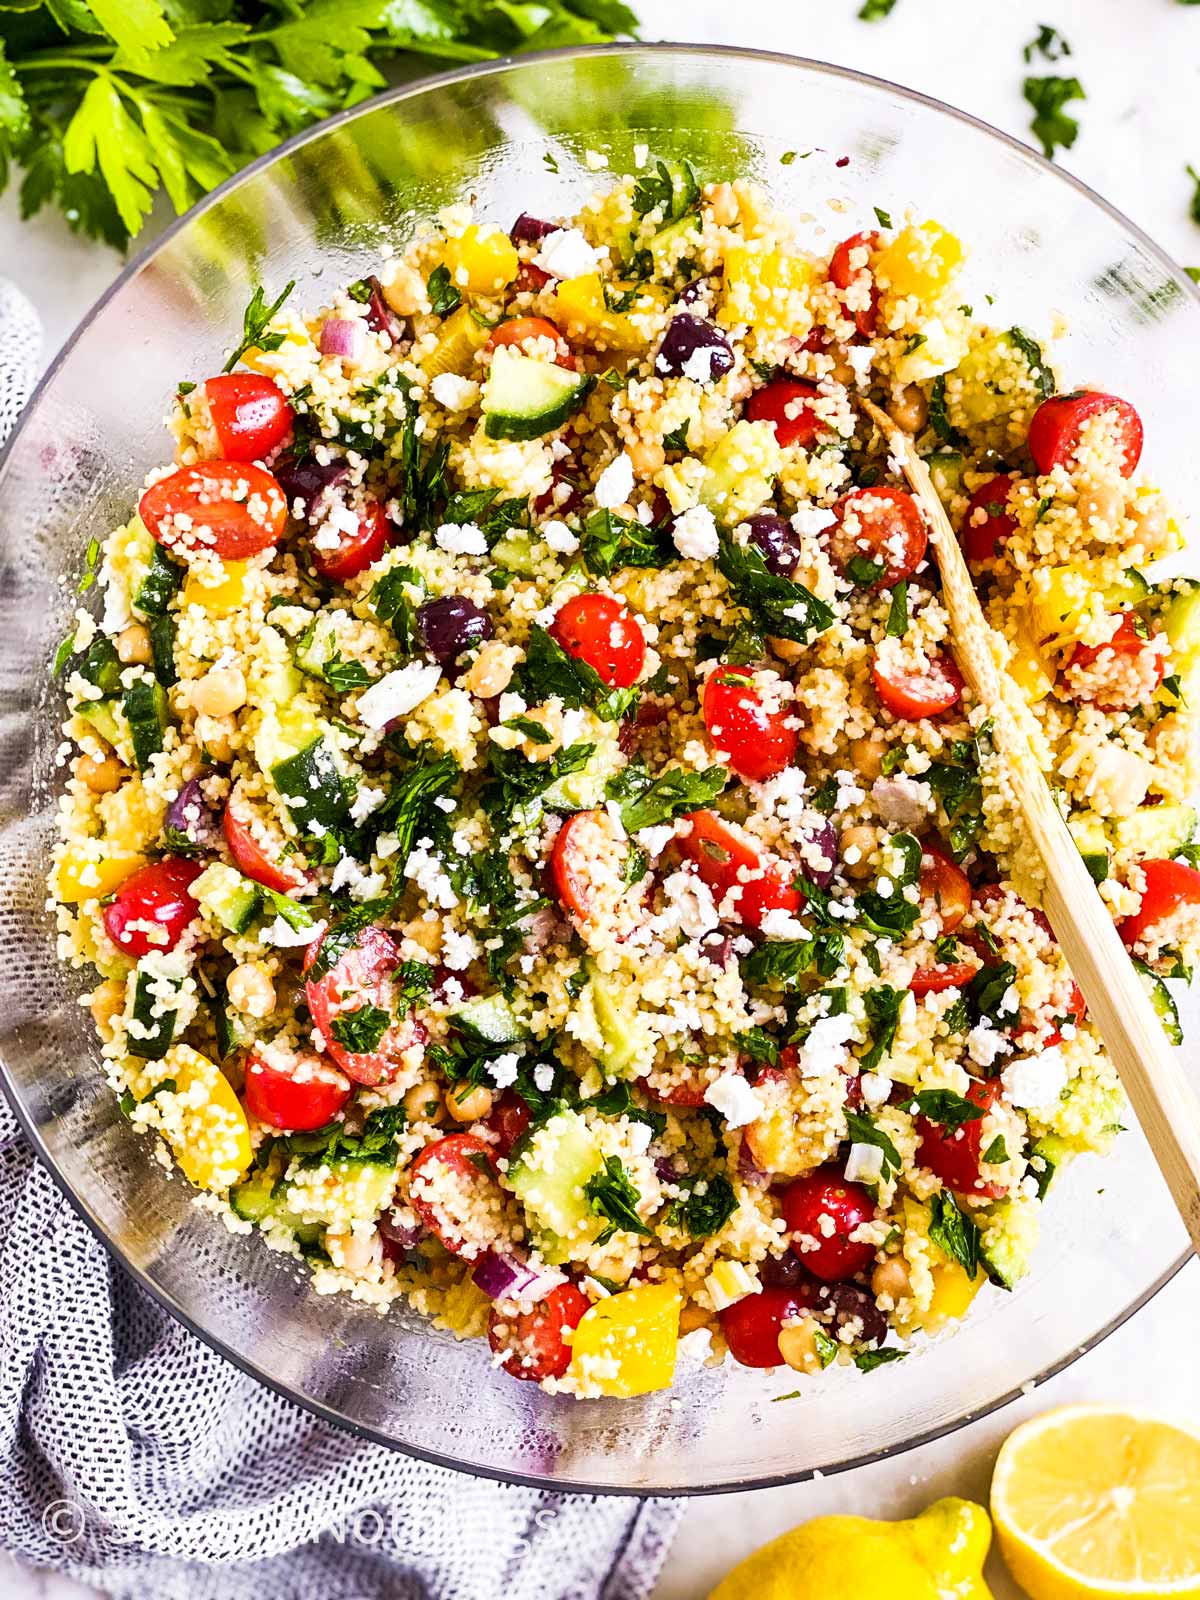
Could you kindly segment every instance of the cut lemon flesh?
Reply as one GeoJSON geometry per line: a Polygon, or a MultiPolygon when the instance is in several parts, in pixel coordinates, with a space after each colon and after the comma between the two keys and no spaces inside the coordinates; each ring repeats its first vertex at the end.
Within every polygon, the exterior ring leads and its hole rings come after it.
{"type": "Polygon", "coordinates": [[[1083,1600],[1103,1596],[1200,1598],[1200,1434],[1154,1418],[1120,1412],[1096,1404],[1059,1408],[1022,1425],[1008,1438],[999,1455],[992,1484],[991,1509],[1000,1548],[1015,1579],[1034,1600],[1083,1600]]]}

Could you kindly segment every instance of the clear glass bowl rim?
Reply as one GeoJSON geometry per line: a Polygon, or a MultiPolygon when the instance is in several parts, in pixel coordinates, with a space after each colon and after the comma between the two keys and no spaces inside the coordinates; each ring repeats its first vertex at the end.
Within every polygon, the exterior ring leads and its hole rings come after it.
{"type": "MultiPolygon", "coordinates": [[[[179,232],[246,182],[311,141],[374,111],[420,96],[438,84],[454,84],[545,61],[568,61],[595,56],[680,55],[758,61],[800,68],[817,75],[875,88],[965,125],[1001,145],[1036,172],[1053,174],[1131,235],[1181,291],[1200,304],[1200,288],[1144,230],[1082,180],[1049,161],[1014,136],[957,107],[886,78],[791,53],[734,45],[664,41],[636,41],[530,52],[423,75],[333,115],[287,139],[212,190],[129,259],[115,279],[74,328],[34,388],[12,434],[0,450],[0,469],[37,408],[42,395],[78,342],[108,304],[179,232]]],[[[628,1488],[493,1469],[405,1443],[269,1376],[192,1317],[174,1298],[126,1257],[59,1168],[24,1107],[0,1055],[0,1083],[22,1131],[69,1205],[120,1268],[193,1336],[281,1398],[360,1439],[471,1476],[562,1493],[599,1494],[643,1498],[664,1492],[652,1486],[628,1488]]],[[[1105,1325],[1024,1384],[952,1420],[875,1451],[862,1452],[825,1465],[713,1484],[672,1486],[671,1496],[691,1497],[777,1487],[854,1470],[934,1442],[988,1416],[1061,1373],[1108,1338],[1154,1299],[1192,1258],[1186,1249],[1157,1279],[1105,1325]]]]}

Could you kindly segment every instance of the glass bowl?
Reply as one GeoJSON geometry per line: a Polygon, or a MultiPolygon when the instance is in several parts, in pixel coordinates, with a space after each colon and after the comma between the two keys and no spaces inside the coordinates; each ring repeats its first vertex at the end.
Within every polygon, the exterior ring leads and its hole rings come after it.
{"type": "Polygon", "coordinates": [[[398,1306],[384,1318],[344,1297],[317,1297],[292,1260],[224,1228],[130,1131],[101,1075],[79,976],[56,963],[43,879],[58,787],[61,702],[47,668],[73,607],[86,542],[126,518],[145,470],[169,454],[163,417],[177,382],[219,369],[255,283],[272,297],[293,277],[305,307],[371,268],[384,244],[401,242],[446,204],[474,196],[480,215],[506,224],[521,211],[568,212],[603,179],[588,151],[630,171],[636,145],[692,159],[705,178],[751,173],[826,246],[872,222],[876,204],[898,218],[910,203],[954,229],[973,247],[966,297],[995,296],[994,318],[1044,333],[1057,312],[1070,321],[1061,360],[1069,377],[1129,396],[1147,423],[1146,466],[1182,508],[1200,499],[1200,458],[1193,441],[1191,349],[1200,348],[1200,300],[1187,280],[1137,229],[1085,188],[998,132],[911,92],[827,66],[763,53],[706,47],[626,46],[525,58],[399,88],[291,142],[207,199],[130,266],[87,318],[45,378],[0,466],[0,915],[6,958],[0,983],[0,1050],[10,1096],[25,1128],[72,1203],[127,1270],[192,1330],[281,1394],[369,1437],[433,1461],[510,1480],[597,1491],[694,1493],[763,1485],[843,1468],[912,1446],[975,1418],[1067,1364],[1147,1301],[1184,1261],[1185,1236],[1139,1132],[1125,1133],[1109,1161],[1080,1161],[1052,1191],[1034,1272],[1012,1295],[988,1288],[961,1329],[868,1376],[836,1371],[780,1404],[796,1376],[735,1368],[682,1372],[673,1392],[630,1402],[575,1402],[493,1374],[485,1345],[440,1335],[398,1306]]]}

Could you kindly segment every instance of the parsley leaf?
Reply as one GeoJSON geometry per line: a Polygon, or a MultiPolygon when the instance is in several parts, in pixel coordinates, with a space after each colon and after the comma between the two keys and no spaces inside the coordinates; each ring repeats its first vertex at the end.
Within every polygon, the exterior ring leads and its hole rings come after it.
{"type": "Polygon", "coordinates": [[[540,796],[562,778],[584,768],[596,748],[591,744],[577,744],[560,751],[549,761],[529,762],[517,751],[504,751],[493,745],[488,756],[492,779],[481,794],[481,801],[497,828],[502,830],[510,825],[519,810],[525,826],[532,826],[540,812],[540,796]]]}
{"type": "Polygon", "coordinates": [[[848,1110],[845,1114],[849,1139],[854,1143],[872,1146],[882,1151],[881,1177],[886,1181],[901,1168],[900,1154],[890,1136],[881,1129],[865,1114],[848,1110]]]}
{"type": "Polygon", "coordinates": [[[462,294],[451,279],[449,270],[445,264],[441,264],[432,271],[427,281],[427,290],[432,312],[436,315],[445,317],[462,303],[462,294]]]}
{"type": "Polygon", "coordinates": [[[597,576],[609,576],[620,567],[660,567],[677,558],[673,544],[662,527],[644,527],[640,522],[615,516],[611,511],[599,509],[590,513],[584,521],[581,537],[581,553],[588,570],[597,576]]]}
{"type": "Polygon", "coordinates": [[[584,1193],[594,1214],[606,1220],[607,1226],[602,1229],[595,1242],[598,1246],[606,1243],[619,1229],[648,1237],[652,1231],[638,1214],[636,1208],[641,1196],[618,1157],[610,1155],[604,1158],[603,1166],[584,1185],[584,1193]]]}
{"type": "Polygon", "coordinates": [[[780,1048],[776,1040],[761,1027],[753,1026],[734,1039],[739,1052],[753,1061],[773,1065],[778,1061],[780,1048]]]}
{"type": "Polygon", "coordinates": [[[966,1272],[969,1280],[974,1281],[979,1265],[980,1231],[975,1222],[961,1211],[953,1195],[948,1191],[941,1191],[930,1196],[931,1218],[928,1237],[947,1256],[960,1264],[966,1272]]]}
{"type": "Polygon", "coordinates": [[[1078,134],[1078,121],[1064,112],[1064,106],[1073,100],[1087,98],[1078,78],[1050,75],[1043,77],[1026,77],[1023,92],[1035,114],[1031,122],[1031,130],[1040,142],[1046,159],[1053,160],[1057,148],[1070,149],[1078,134]]]}
{"type": "Polygon", "coordinates": [[[893,590],[885,631],[888,637],[900,638],[906,634],[909,624],[908,597],[908,587],[907,580],[901,580],[893,590]]]}
{"type": "Polygon", "coordinates": [[[981,1158],[982,1164],[997,1164],[1005,1162],[1009,1159],[1005,1140],[1003,1135],[997,1135],[991,1142],[981,1158]]]}
{"type": "Polygon", "coordinates": [[[897,1031],[900,1013],[907,991],[898,991],[887,985],[881,985],[867,990],[862,997],[873,1040],[871,1047],[861,1059],[860,1068],[862,1072],[873,1072],[890,1050],[897,1031]]]}
{"type": "Polygon", "coordinates": [[[1040,23],[1038,35],[1026,44],[1023,51],[1023,58],[1026,64],[1031,63],[1034,53],[1039,53],[1044,59],[1053,62],[1071,54],[1071,47],[1063,35],[1053,26],[1040,23]]]}
{"type": "Polygon", "coordinates": [[[862,1350],[853,1356],[854,1363],[858,1370],[865,1373],[871,1372],[881,1366],[903,1359],[909,1353],[904,1348],[886,1346],[881,1348],[862,1350]]]}
{"type": "Polygon", "coordinates": [[[531,630],[524,662],[518,670],[517,678],[519,691],[529,703],[540,704],[557,695],[566,707],[587,707],[604,721],[617,721],[626,715],[639,696],[636,688],[614,689],[605,684],[599,673],[587,662],[568,654],[544,628],[536,624],[531,630]]]}
{"type": "Polygon", "coordinates": [[[636,184],[631,198],[634,211],[640,217],[652,211],[659,211],[663,224],[680,219],[689,212],[698,208],[700,201],[700,187],[693,168],[687,161],[669,163],[661,159],[656,159],[653,166],[636,184]]]}
{"type": "Polygon", "coordinates": [[[255,885],[261,902],[265,902],[267,907],[281,917],[287,925],[295,931],[302,931],[314,926],[314,919],[307,907],[285,894],[262,885],[255,885]]]}
{"type": "Polygon", "coordinates": [[[635,833],[645,828],[661,825],[684,813],[708,806],[726,787],[730,775],[725,768],[715,766],[698,772],[681,767],[671,767],[652,780],[640,757],[633,760],[606,784],[606,799],[620,801],[622,823],[627,832],[635,833]]]}
{"type": "Polygon", "coordinates": [[[720,1231],[738,1209],[739,1202],[729,1179],[722,1174],[678,1179],[678,1186],[687,1190],[684,1195],[673,1202],[667,1214],[667,1220],[671,1225],[684,1228],[694,1238],[708,1237],[720,1231]]]}
{"type": "Polygon", "coordinates": [[[417,644],[416,613],[426,591],[422,574],[414,567],[402,565],[389,569],[373,584],[368,600],[378,621],[390,625],[403,654],[413,654],[417,644]],[[415,591],[416,599],[410,599],[409,590],[415,591]]]}
{"type": "Polygon", "coordinates": [[[1016,980],[1016,968],[1011,962],[982,966],[967,985],[964,995],[969,1014],[975,1022],[987,1022],[1001,1027],[1014,1020],[1019,1012],[1019,1007],[1010,997],[1009,992],[1016,980]]]}
{"type": "Polygon", "coordinates": [[[618,1118],[622,1116],[648,1125],[656,1135],[662,1135],[666,1126],[666,1117],[664,1113],[652,1111],[641,1106],[635,1101],[629,1082],[619,1081],[605,1087],[601,1092],[586,1103],[588,1107],[602,1115],[618,1118]]]}
{"type": "Polygon", "coordinates": [[[243,334],[241,342],[235,347],[222,369],[226,373],[231,372],[249,349],[254,348],[265,351],[277,351],[284,343],[284,335],[278,332],[270,333],[266,331],[272,318],[277,314],[290,295],[295,286],[295,280],[290,280],[276,300],[267,307],[262,284],[258,285],[243,314],[243,334]]]}
{"type": "Polygon", "coordinates": [[[375,1051],[393,1021],[389,1012],[368,1001],[356,1009],[342,1012],[331,1022],[331,1032],[334,1039],[351,1053],[366,1054],[375,1051]]]}
{"type": "Polygon", "coordinates": [[[881,20],[888,17],[896,4],[896,0],[865,0],[857,14],[859,20],[870,21],[881,20]]]}
{"type": "Polygon", "coordinates": [[[740,545],[727,538],[722,538],[717,558],[718,567],[729,583],[737,603],[749,611],[760,633],[807,644],[813,636],[828,629],[833,621],[833,610],[801,584],[770,572],[760,551],[753,545],[740,545]]]}
{"type": "Polygon", "coordinates": [[[903,1108],[911,1113],[919,1113],[929,1121],[952,1131],[969,1122],[979,1120],[984,1116],[984,1109],[954,1091],[946,1089],[916,1091],[911,1099],[903,1108]]]}

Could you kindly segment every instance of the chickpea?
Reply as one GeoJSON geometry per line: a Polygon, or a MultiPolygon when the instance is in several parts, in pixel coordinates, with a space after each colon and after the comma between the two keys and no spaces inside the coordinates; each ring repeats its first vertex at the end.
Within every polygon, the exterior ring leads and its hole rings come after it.
{"type": "Polygon", "coordinates": [[[215,718],[226,717],[239,709],[246,703],[247,693],[246,679],[238,667],[215,667],[191,687],[191,702],[199,714],[215,718]]]}
{"type": "Polygon", "coordinates": [[[928,423],[929,410],[927,397],[917,384],[909,384],[898,397],[893,398],[888,408],[890,416],[900,429],[914,436],[922,432],[928,423]]]}
{"type": "Polygon", "coordinates": [[[837,383],[847,387],[854,385],[856,381],[856,374],[847,357],[845,347],[838,344],[832,344],[828,353],[832,360],[829,376],[837,383]]]}
{"type": "Polygon", "coordinates": [[[732,227],[738,219],[740,206],[739,199],[732,185],[727,183],[709,185],[706,190],[706,198],[713,221],[719,227],[732,227]]]}
{"type": "Polygon", "coordinates": [[[808,647],[795,641],[773,636],[767,636],[766,643],[775,656],[786,663],[794,663],[802,659],[806,655],[808,647]]]}
{"type": "Polygon", "coordinates": [[[665,451],[662,445],[653,441],[639,439],[626,447],[637,479],[651,479],[665,466],[665,451]]]}
{"type": "Polygon", "coordinates": [[[1173,544],[1170,518],[1161,494],[1139,497],[1130,508],[1130,513],[1136,525],[1138,540],[1147,552],[1153,554],[1164,554],[1170,551],[1173,544]]]}
{"type": "Polygon", "coordinates": [[[403,1096],[403,1103],[406,1114],[410,1122],[435,1122],[439,1120],[443,1110],[441,1088],[431,1080],[424,1080],[411,1087],[403,1096]]]}
{"type": "Polygon", "coordinates": [[[482,644],[474,660],[462,679],[462,687],[469,692],[482,698],[492,698],[504,692],[508,687],[520,652],[517,648],[499,640],[490,640],[482,644]]]}
{"type": "Polygon", "coordinates": [[[120,979],[109,979],[99,985],[93,992],[89,1001],[89,1007],[94,1023],[102,1036],[108,1038],[111,1034],[113,1020],[124,1011],[126,999],[126,986],[120,979]]]}
{"type": "Polygon", "coordinates": [[[392,269],[390,275],[383,280],[382,286],[384,298],[391,310],[401,317],[409,317],[415,315],[425,303],[425,286],[420,276],[414,268],[403,262],[398,262],[392,269]]]}
{"type": "Polygon", "coordinates": [[[115,757],[96,758],[83,753],[76,764],[75,776],[93,792],[99,794],[115,792],[120,786],[125,775],[125,769],[115,757]]]}
{"type": "Polygon", "coordinates": [[[1125,513],[1125,500],[1123,491],[1117,484],[1109,483],[1087,488],[1080,493],[1076,502],[1076,508],[1085,531],[1093,531],[1101,537],[1112,534],[1119,528],[1125,513]]]}
{"type": "Polygon", "coordinates": [[[418,916],[402,926],[400,931],[403,939],[408,940],[435,956],[439,955],[442,947],[442,931],[439,919],[429,920],[418,916]]]}
{"type": "Polygon", "coordinates": [[[815,1337],[818,1327],[814,1319],[805,1317],[796,1323],[782,1328],[779,1334],[778,1343],[781,1357],[791,1369],[804,1373],[813,1374],[821,1372],[821,1361],[816,1348],[815,1337]]]}
{"type": "Polygon", "coordinates": [[[889,1297],[894,1307],[903,1299],[910,1297],[912,1292],[909,1270],[903,1258],[899,1256],[892,1256],[875,1267],[871,1281],[871,1289],[876,1298],[889,1297]]]}
{"type": "Polygon", "coordinates": [[[236,725],[232,716],[215,717],[201,714],[195,719],[194,734],[201,745],[217,763],[228,763],[233,758],[233,739],[236,732],[236,725]]]}
{"type": "Polygon", "coordinates": [[[375,1259],[379,1238],[378,1230],[372,1229],[368,1232],[349,1230],[337,1232],[327,1230],[325,1242],[328,1252],[333,1262],[349,1272],[358,1274],[367,1270],[375,1259]]]}
{"type": "Polygon", "coordinates": [[[873,876],[871,859],[878,845],[877,829],[869,825],[854,825],[843,831],[840,840],[840,851],[844,867],[848,875],[854,878],[864,879],[873,876]]]}
{"type": "Polygon", "coordinates": [[[850,742],[850,752],[854,767],[859,776],[871,783],[881,775],[883,758],[887,750],[887,744],[876,735],[855,740],[850,742]]]}
{"type": "Polygon", "coordinates": [[[713,1314],[690,1300],[683,1308],[680,1315],[679,1332],[681,1337],[691,1332],[704,1328],[712,1328],[716,1326],[716,1319],[713,1314]]]}
{"type": "Polygon", "coordinates": [[[138,664],[149,664],[152,660],[152,647],[148,630],[142,623],[132,622],[119,635],[116,642],[116,650],[120,662],[127,665],[138,664]]]}
{"type": "Polygon", "coordinates": [[[271,978],[254,963],[244,963],[234,968],[228,977],[227,990],[229,1000],[236,1010],[260,1020],[270,1015],[276,1007],[276,991],[271,978]]]}
{"type": "Polygon", "coordinates": [[[481,1120],[491,1112],[493,1101],[492,1091],[481,1085],[464,1089],[453,1085],[446,1088],[444,1097],[446,1110],[454,1120],[465,1123],[481,1120]]]}

